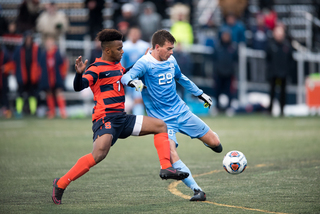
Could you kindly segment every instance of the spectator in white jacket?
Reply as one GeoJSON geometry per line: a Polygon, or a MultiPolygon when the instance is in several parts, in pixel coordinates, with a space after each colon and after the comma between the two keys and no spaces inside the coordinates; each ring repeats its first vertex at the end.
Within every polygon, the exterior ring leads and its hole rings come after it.
{"type": "Polygon", "coordinates": [[[45,41],[45,38],[49,35],[50,37],[54,37],[57,42],[58,40],[60,35],[65,34],[69,27],[69,21],[66,15],[63,11],[58,11],[56,6],[54,2],[52,2],[45,5],[46,10],[40,14],[40,15],[37,20],[37,24],[36,27],[37,31],[41,33],[42,35],[42,41],[45,41]]]}

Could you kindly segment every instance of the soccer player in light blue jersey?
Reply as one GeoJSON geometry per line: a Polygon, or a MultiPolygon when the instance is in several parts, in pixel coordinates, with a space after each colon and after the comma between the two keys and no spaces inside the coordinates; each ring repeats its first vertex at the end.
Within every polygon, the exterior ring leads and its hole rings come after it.
{"type": "Polygon", "coordinates": [[[132,68],[122,77],[121,82],[125,85],[136,88],[136,90],[142,91],[142,95],[148,116],[162,119],[167,125],[170,142],[171,156],[171,162],[173,167],[189,173],[189,177],[183,179],[183,182],[194,191],[194,195],[189,201],[203,201],[207,199],[205,194],[193,178],[189,169],[180,159],[176,149],[178,145],[175,133],[180,132],[193,138],[197,138],[214,151],[220,153],[222,149],[218,135],[209,128],[207,124],[191,112],[189,108],[176,92],[176,81],[192,94],[198,97],[205,102],[205,107],[209,107],[213,104],[211,98],[207,95],[182,73],[175,59],[172,55],[174,46],[175,39],[167,30],[160,30],[155,32],[152,38],[152,52],[149,52],[138,60],[132,68]]]}

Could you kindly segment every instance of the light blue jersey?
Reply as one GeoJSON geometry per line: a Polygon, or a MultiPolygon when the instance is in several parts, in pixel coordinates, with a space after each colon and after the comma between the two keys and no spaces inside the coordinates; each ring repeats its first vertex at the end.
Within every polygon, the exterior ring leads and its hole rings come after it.
{"type": "Polygon", "coordinates": [[[187,77],[181,73],[180,69],[174,57],[172,55],[167,61],[157,61],[149,52],[137,61],[131,70],[122,77],[121,82],[126,86],[131,79],[139,78],[148,87],[141,92],[146,109],[148,115],[165,121],[169,119],[174,118],[186,111],[189,111],[189,108],[176,92],[176,81],[180,84],[193,95],[198,96],[204,93],[191,81],[187,77]]]}

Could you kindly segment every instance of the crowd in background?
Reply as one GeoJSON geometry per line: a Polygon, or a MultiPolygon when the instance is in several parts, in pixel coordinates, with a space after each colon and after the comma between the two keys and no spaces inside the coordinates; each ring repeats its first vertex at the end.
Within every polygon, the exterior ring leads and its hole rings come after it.
{"type": "MultiPolygon", "coordinates": [[[[215,33],[196,39],[193,27],[193,13],[194,7],[191,0],[176,0],[164,1],[150,0],[146,1],[140,0],[115,0],[113,4],[113,27],[124,34],[124,54],[121,62],[124,67],[132,65],[138,58],[142,56],[150,41],[152,34],[157,30],[164,28],[163,22],[164,18],[170,20],[169,30],[176,39],[176,44],[174,54],[183,73],[188,76],[192,71],[192,60],[189,54],[183,51],[185,47],[198,43],[214,48],[212,56],[214,71],[212,75],[214,82],[212,93],[217,101],[216,106],[220,112],[230,107],[231,100],[236,96],[236,87],[234,83],[236,76],[236,66],[238,59],[238,47],[241,42],[251,48],[265,51],[267,55],[267,63],[252,63],[252,70],[260,70],[264,65],[270,84],[270,91],[271,101],[268,110],[272,112],[272,102],[277,84],[281,86],[281,115],[285,101],[286,76],[293,70],[292,49],[289,36],[286,32],[286,26],[277,19],[277,15],[272,6],[272,1],[260,1],[260,10],[256,14],[256,20],[254,25],[247,23],[248,11],[248,0],[234,0],[220,1],[221,16],[223,21],[217,25],[212,17],[202,28],[215,33]],[[221,107],[218,100],[222,93],[226,94],[229,100],[227,106],[221,107]]],[[[14,22],[9,23],[1,16],[0,21],[1,36],[3,38],[21,39],[23,44],[17,47],[9,43],[1,46],[0,53],[1,78],[0,82],[2,115],[9,118],[13,115],[18,118],[25,114],[35,115],[39,100],[39,92],[44,91],[46,95],[47,117],[51,118],[55,117],[55,105],[59,107],[61,117],[67,118],[66,103],[62,93],[64,89],[64,80],[69,67],[67,57],[60,53],[57,44],[61,35],[67,34],[70,25],[67,15],[57,7],[54,1],[44,4],[40,4],[40,0],[24,0],[20,6],[18,14],[14,22]],[[17,80],[18,89],[13,108],[9,101],[8,74],[14,74],[17,80]],[[36,32],[41,34],[41,45],[36,44],[33,40],[33,36],[36,32]],[[29,105],[24,105],[25,101],[29,105]]],[[[105,4],[105,0],[84,0],[84,7],[88,9],[87,33],[94,42],[96,34],[103,28],[103,9],[105,4]]],[[[139,114],[144,112],[140,94],[127,90],[134,105],[126,110],[139,114]]],[[[99,42],[95,41],[95,47],[91,50],[90,64],[96,58],[101,56],[101,50],[99,42]]],[[[251,78],[260,78],[261,74],[253,74],[251,78]]],[[[182,98],[184,95],[182,89],[178,88],[182,98]]]]}

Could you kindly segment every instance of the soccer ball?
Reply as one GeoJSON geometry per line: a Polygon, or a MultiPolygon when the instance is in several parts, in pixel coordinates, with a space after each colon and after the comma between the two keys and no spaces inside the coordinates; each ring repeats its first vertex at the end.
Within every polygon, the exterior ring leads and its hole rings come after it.
{"type": "Polygon", "coordinates": [[[233,174],[233,175],[242,173],[245,169],[247,165],[247,161],[246,158],[242,152],[233,150],[227,153],[224,157],[223,162],[223,166],[226,171],[231,174],[233,174]]]}

